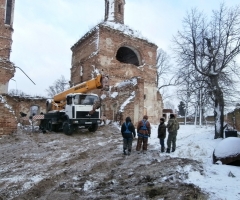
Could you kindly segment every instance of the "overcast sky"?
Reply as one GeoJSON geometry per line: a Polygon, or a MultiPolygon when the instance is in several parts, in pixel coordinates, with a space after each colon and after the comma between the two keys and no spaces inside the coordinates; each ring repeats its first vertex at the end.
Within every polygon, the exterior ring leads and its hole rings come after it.
{"type": "MultiPolygon", "coordinates": [[[[14,20],[13,27],[14,28],[11,61],[17,66],[21,68],[33,81],[37,85],[34,85],[17,67],[15,75],[9,84],[9,90],[13,89],[17,89],[31,95],[36,95],[47,96],[46,89],[63,75],[66,79],[70,80],[71,56],[71,52],[70,48],[88,31],[104,19],[105,7],[105,0],[33,0],[17,0],[15,3],[14,20]]],[[[218,0],[125,0],[125,24],[136,30],[140,31],[143,36],[170,54],[171,39],[182,26],[182,19],[191,8],[197,8],[210,16],[212,9],[218,9],[220,4],[224,1],[218,0]]],[[[229,0],[224,3],[228,6],[233,6],[239,4],[239,0],[229,0]]]]}

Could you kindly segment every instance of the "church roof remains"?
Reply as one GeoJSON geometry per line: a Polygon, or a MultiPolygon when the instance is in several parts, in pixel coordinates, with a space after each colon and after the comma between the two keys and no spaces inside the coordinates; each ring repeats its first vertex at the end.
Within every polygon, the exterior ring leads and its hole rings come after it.
{"type": "Polygon", "coordinates": [[[100,27],[110,28],[111,29],[116,30],[125,35],[130,37],[137,38],[143,40],[144,40],[149,43],[156,46],[157,45],[152,42],[150,42],[147,38],[142,36],[142,35],[139,31],[135,30],[134,30],[128,26],[124,24],[123,24],[107,21],[100,23],[93,28],[89,31],[73,45],[71,49],[72,49],[82,42],[86,38],[94,32],[97,31],[99,31],[100,27]]]}

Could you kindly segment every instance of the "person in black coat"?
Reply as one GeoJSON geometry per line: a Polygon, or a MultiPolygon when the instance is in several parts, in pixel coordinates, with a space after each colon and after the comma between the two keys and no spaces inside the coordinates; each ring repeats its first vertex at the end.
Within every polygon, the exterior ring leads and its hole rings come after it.
{"type": "Polygon", "coordinates": [[[131,118],[129,117],[127,117],[125,121],[122,125],[121,127],[121,131],[123,139],[123,154],[126,155],[128,154],[129,155],[131,154],[132,144],[133,138],[137,137],[136,136],[135,128],[133,124],[131,122],[131,118]],[[128,153],[125,151],[128,150],[128,153]]]}
{"type": "Polygon", "coordinates": [[[160,123],[158,127],[158,136],[160,143],[161,147],[161,151],[162,153],[166,151],[165,150],[164,140],[166,137],[166,126],[164,122],[165,122],[165,119],[164,118],[160,118],[160,123]]]}

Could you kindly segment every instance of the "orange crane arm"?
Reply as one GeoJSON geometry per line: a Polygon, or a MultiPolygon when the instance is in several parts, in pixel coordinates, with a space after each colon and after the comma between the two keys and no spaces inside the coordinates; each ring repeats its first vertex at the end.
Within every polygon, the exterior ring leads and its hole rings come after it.
{"type": "Polygon", "coordinates": [[[56,102],[65,101],[67,95],[71,93],[86,93],[92,90],[97,89],[107,90],[109,89],[108,78],[107,76],[103,76],[102,74],[98,74],[97,77],[87,81],[79,84],[69,89],[54,96],[53,100],[56,102]]]}

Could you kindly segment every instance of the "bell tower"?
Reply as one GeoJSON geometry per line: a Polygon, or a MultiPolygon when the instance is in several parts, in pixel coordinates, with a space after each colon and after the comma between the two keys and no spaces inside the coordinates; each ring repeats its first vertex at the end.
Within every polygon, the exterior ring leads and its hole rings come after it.
{"type": "Polygon", "coordinates": [[[104,21],[114,22],[122,24],[124,24],[124,12],[125,0],[105,0],[105,16],[104,21]]]}
{"type": "Polygon", "coordinates": [[[8,85],[9,81],[13,76],[14,78],[15,69],[14,65],[10,60],[10,56],[12,44],[13,23],[13,16],[15,0],[0,0],[0,94],[9,92],[8,91],[8,85]]]}

